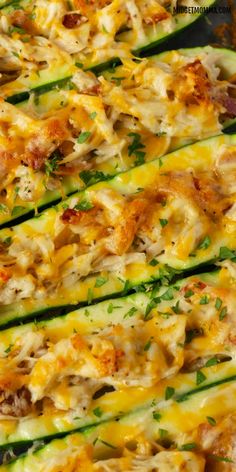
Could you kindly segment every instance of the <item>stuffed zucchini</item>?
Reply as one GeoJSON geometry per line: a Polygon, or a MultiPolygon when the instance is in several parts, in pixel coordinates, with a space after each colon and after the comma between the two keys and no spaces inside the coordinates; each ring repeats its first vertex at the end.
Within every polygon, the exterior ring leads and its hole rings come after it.
{"type": "Polygon", "coordinates": [[[49,4],[44,0],[22,0],[8,4],[0,10],[1,44],[4,53],[8,54],[9,49],[16,44],[20,57],[12,58],[15,71],[21,66],[21,58],[30,63],[34,62],[32,55],[32,49],[39,53],[43,43],[45,48],[44,54],[41,50],[41,62],[45,60],[45,55],[51,47],[55,46],[89,66],[96,64],[106,63],[108,59],[130,57],[132,52],[137,55],[164,41],[191,24],[200,16],[203,8],[209,7],[215,3],[211,0],[199,0],[195,2],[186,3],[181,1],[174,3],[151,1],[144,4],[138,0],[127,3],[122,0],[115,0],[107,2],[100,1],[83,4],[77,0],[72,0],[68,2],[61,0],[55,0],[49,4]],[[178,8],[186,5],[198,8],[198,13],[177,13],[178,8]]]}
{"type": "MultiPolygon", "coordinates": [[[[40,95],[34,94],[41,88],[55,83],[56,75],[65,86],[62,72],[68,73],[68,66],[56,64],[48,69],[42,70],[37,80],[36,70],[31,72],[31,77],[17,79],[19,94],[22,87],[28,88],[31,80],[37,85],[30,99],[15,106],[5,102],[1,102],[0,141],[2,187],[0,187],[0,224],[6,224],[32,211],[36,211],[84,186],[158,157],[186,144],[219,133],[234,120],[230,118],[236,115],[233,79],[236,61],[234,51],[205,48],[169,52],[138,63],[130,60],[120,67],[102,77],[97,78],[92,74],[78,69],[70,64],[71,83],[76,90],[59,89],[40,95]],[[43,80],[48,80],[49,84],[43,85],[43,80]]],[[[16,83],[11,82],[2,87],[2,94],[12,92],[16,83]]]]}
{"type": "Polygon", "coordinates": [[[181,302],[176,305],[180,313],[175,314],[175,308],[169,306],[170,291],[161,289],[159,306],[146,313],[150,297],[140,294],[122,299],[110,300],[49,321],[28,324],[2,331],[0,337],[1,390],[0,413],[0,446],[31,442],[36,439],[48,439],[59,434],[101,423],[113,418],[120,418],[129,413],[132,426],[143,413],[147,423],[156,419],[154,412],[159,412],[157,428],[168,430],[170,440],[181,441],[183,435],[199,425],[207,415],[216,417],[231,412],[236,398],[236,366],[234,356],[234,314],[235,294],[233,288],[229,288],[230,276],[210,276],[206,275],[184,280],[174,290],[180,293],[181,302]],[[219,339],[212,339],[204,322],[204,314],[208,316],[208,327],[214,326],[219,339]],[[198,303],[187,301],[190,284],[195,287],[198,303]],[[216,304],[220,294],[228,315],[221,316],[216,304]],[[190,339],[188,327],[198,323],[199,333],[190,339]],[[202,314],[201,321],[190,310],[192,305],[197,312],[197,305],[202,314]],[[230,390],[231,394],[230,400],[222,406],[221,399],[230,390]],[[209,306],[201,304],[202,297],[212,297],[209,306]],[[194,411],[198,412],[188,422],[184,419],[194,411]],[[206,332],[200,331],[201,322],[206,332]]]}
{"type": "Polygon", "coordinates": [[[153,418],[147,420],[147,412],[139,412],[139,418],[137,414],[118,421],[111,421],[89,429],[82,434],[78,433],[71,434],[62,439],[56,439],[44,447],[36,447],[26,455],[0,467],[1,472],[55,472],[62,467],[64,472],[113,472],[117,470],[125,472],[129,471],[162,472],[205,472],[209,469],[213,472],[233,472],[236,460],[234,447],[235,435],[235,416],[233,412],[227,414],[223,411],[222,416],[210,417],[212,416],[203,417],[199,425],[195,422],[193,430],[181,435],[181,439],[177,442],[170,440],[168,430],[159,427],[160,413],[153,411],[153,418]]]}
{"type": "Polygon", "coordinates": [[[234,135],[222,135],[187,147],[118,175],[109,181],[99,183],[73,195],[58,205],[43,212],[37,217],[11,228],[0,230],[1,254],[0,324],[36,314],[54,307],[77,304],[83,302],[90,303],[97,299],[124,291],[138,285],[165,277],[171,277],[176,272],[196,268],[201,264],[220,259],[231,259],[235,257],[236,242],[235,237],[235,161],[236,139],[234,135]]]}

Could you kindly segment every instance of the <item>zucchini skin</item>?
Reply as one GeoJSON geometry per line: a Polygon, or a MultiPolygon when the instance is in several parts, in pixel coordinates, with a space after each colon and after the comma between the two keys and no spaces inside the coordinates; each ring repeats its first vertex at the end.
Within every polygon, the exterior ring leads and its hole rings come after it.
{"type": "MultiPolygon", "coordinates": [[[[10,322],[15,323],[21,319],[32,318],[41,312],[51,310],[55,308],[89,303],[87,296],[89,290],[93,292],[93,302],[116,295],[144,284],[159,280],[163,277],[170,279],[177,274],[196,269],[218,259],[221,246],[227,246],[232,250],[236,249],[236,243],[230,236],[222,233],[218,240],[206,250],[200,250],[195,257],[189,257],[185,260],[181,260],[172,256],[166,258],[162,256],[158,257],[160,263],[153,267],[146,263],[130,266],[122,281],[113,271],[106,274],[108,281],[102,287],[96,288],[96,276],[88,276],[82,281],[76,282],[74,286],[64,290],[57,294],[42,301],[33,299],[29,299],[9,305],[1,305],[0,310],[0,327],[10,322]]],[[[8,238],[14,237],[14,232],[19,239],[24,233],[24,228],[32,227],[32,234],[39,234],[43,231],[49,232],[48,228],[53,225],[58,211],[62,211],[66,201],[70,206],[70,199],[75,198],[75,196],[89,198],[89,193],[101,189],[109,188],[127,195],[136,193],[141,184],[143,188],[152,186],[159,171],[159,159],[157,159],[116,176],[109,181],[97,183],[86,190],[72,196],[62,203],[43,212],[38,216],[12,228],[8,228],[0,230],[0,240],[4,241],[8,238]]],[[[236,145],[236,135],[220,135],[220,136],[187,146],[162,158],[163,164],[161,168],[161,172],[173,166],[178,171],[178,161],[181,166],[184,158],[188,167],[194,166],[196,162],[195,156],[199,154],[199,158],[205,166],[205,154],[214,161],[216,148],[224,144],[236,145]]]]}
{"type": "Polygon", "coordinates": [[[29,99],[31,93],[35,93],[38,95],[44,94],[45,93],[56,88],[64,88],[68,83],[72,76],[70,76],[70,75],[66,77],[61,79],[46,83],[42,85],[36,86],[31,88],[30,91],[24,91],[13,95],[6,98],[6,102],[7,102],[13,105],[16,105],[24,101],[29,99]]]}

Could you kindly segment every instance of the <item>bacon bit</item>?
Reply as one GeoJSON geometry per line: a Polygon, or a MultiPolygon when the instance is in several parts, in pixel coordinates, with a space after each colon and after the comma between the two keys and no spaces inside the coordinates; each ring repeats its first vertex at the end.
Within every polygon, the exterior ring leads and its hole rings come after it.
{"type": "Polygon", "coordinates": [[[203,290],[207,285],[204,283],[200,281],[196,282],[195,286],[201,290],[203,290]]]}
{"type": "Polygon", "coordinates": [[[71,29],[75,28],[88,21],[88,19],[84,16],[78,13],[69,13],[65,15],[62,22],[63,24],[66,28],[71,29]]]}
{"type": "Polygon", "coordinates": [[[0,269],[0,282],[6,283],[11,277],[11,275],[12,275],[8,269],[0,269]]]}
{"type": "Polygon", "coordinates": [[[152,25],[164,20],[170,17],[169,13],[167,11],[164,11],[157,13],[151,17],[147,18],[144,19],[144,23],[147,25],[152,25]]]}
{"type": "Polygon", "coordinates": [[[60,217],[63,222],[63,223],[72,224],[78,224],[80,221],[82,212],[72,209],[67,208],[60,217]]]}
{"type": "Polygon", "coordinates": [[[222,101],[223,106],[225,107],[227,111],[227,115],[232,118],[236,116],[236,98],[233,98],[229,96],[227,96],[223,98],[222,101]]]}
{"type": "Polygon", "coordinates": [[[85,211],[72,209],[67,208],[61,216],[61,220],[66,224],[78,224],[80,223],[85,224],[90,223],[90,224],[94,223],[94,219],[97,213],[97,209],[93,207],[93,208],[89,209],[85,211]]]}

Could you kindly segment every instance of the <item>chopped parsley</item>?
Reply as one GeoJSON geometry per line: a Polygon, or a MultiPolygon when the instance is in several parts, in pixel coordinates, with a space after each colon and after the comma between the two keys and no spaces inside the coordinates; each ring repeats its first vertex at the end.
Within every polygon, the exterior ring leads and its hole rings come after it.
{"type": "Polygon", "coordinates": [[[103,286],[106,282],[107,284],[108,279],[104,277],[97,277],[95,285],[96,288],[103,286]]]}
{"type": "Polygon", "coordinates": [[[166,219],[159,219],[159,220],[161,227],[165,227],[168,223],[168,220],[166,219]]]}
{"type": "Polygon", "coordinates": [[[205,305],[209,303],[209,299],[208,295],[203,295],[205,296],[202,296],[199,303],[201,304],[199,305],[205,305]]]}
{"type": "Polygon", "coordinates": [[[196,372],[196,384],[199,385],[205,381],[207,377],[206,378],[205,374],[201,371],[200,370],[196,372]]]}
{"type": "Polygon", "coordinates": [[[209,236],[206,236],[200,243],[198,246],[198,249],[206,249],[210,246],[211,242],[211,240],[209,236]]]}
{"type": "Polygon", "coordinates": [[[153,267],[157,265],[158,265],[158,261],[154,258],[149,262],[149,265],[153,266],[153,267]]]}
{"type": "Polygon", "coordinates": [[[185,298],[189,298],[194,295],[194,294],[193,290],[189,289],[191,290],[187,290],[184,295],[185,298]]]}
{"type": "Polygon", "coordinates": [[[165,400],[168,400],[172,398],[175,392],[175,389],[173,387],[167,386],[165,392],[165,400]]]}
{"type": "Polygon", "coordinates": [[[11,213],[11,216],[15,217],[21,215],[26,209],[26,207],[22,206],[14,206],[11,213]]]}
{"type": "Polygon", "coordinates": [[[216,424],[216,420],[212,417],[208,416],[206,417],[208,422],[211,426],[215,426],[216,424]]]}
{"type": "Polygon", "coordinates": [[[231,458],[220,456],[218,456],[214,454],[209,454],[208,457],[210,457],[212,459],[217,460],[215,461],[221,462],[234,463],[234,462],[231,458]]]}
{"type": "Polygon", "coordinates": [[[53,154],[52,152],[51,158],[45,161],[45,172],[48,177],[53,173],[58,170],[59,166],[58,162],[62,159],[62,158],[61,154],[57,151],[56,150],[53,154]]]}
{"type": "Polygon", "coordinates": [[[171,307],[172,311],[174,311],[175,314],[180,314],[181,312],[181,310],[179,306],[180,304],[180,300],[178,300],[175,305],[171,307]]]}
{"type": "Polygon", "coordinates": [[[226,317],[227,313],[227,307],[223,307],[220,312],[219,316],[219,320],[221,321],[226,317]]]}
{"type": "Polygon", "coordinates": [[[91,304],[93,300],[93,291],[90,287],[88,290],[87,296],[87,300],[88,304],[91,304]]]}
{"type": "Polygon", "coordinates": [[[75,205],[74,209],[83,211],[87,211],[91,209],[92,207],[93,209],[93,204],[87,200],[83,199],[85,200],[81,200],[79,203],[75,205]]]}
{"type": "Polygon", "coordinates": [[[153,419],[154,419],[159,422],[160,421],[162,416],[158,411],[154,411],[153,414],[153,419]]]}
{"type": "Polygon", "coordinates": [[[145,161],[145,157],[146,153],[143,151],[140,150],[146,147],[145,146],[141,141],[141,136],[137,133],[131,132],[133,133],[129,133],[128,136],[133,138],[133,139],[132,143],[128,146],[128,155],[130,156],[134,155],[136,158],[135,165],[140,165],[144,163],[145,161]]]}
{"type": "Polygon", "coordinates": [[[159,430],[159,435],[161,439],[167,436],[168,435],[168,431],[166,429],[160,428],[159,428],[158,432],[159,430]]]}
{"type": "Polygon", "coordinates": [[[77,143],[80,144],[81,144],[85,143],[88,139],[90,137],[91,133],[90,131],[83,131],[85,132],[81,132],[81,133],[77,139],[77,143]]]}
{"type": "Polygon", "coordinates": [[[93,414],[99,418],[103,415],[103,412],[100,407],[96,407],[93,411],[93,414]]]}
{"type": "Polygon", "coordinates": [[[220,252],[219,255],[220,259],[232,259],[236,257],[235,253],[228,248],[224,246],[220,248],[220,252]]]}
{"type": "Polygon", "coordinates": [[[7,354],[10,353],[14,344],[9,344],[9,345],[5,350],[4,352],[7,354]]]}
{"type": "Polygon", "coordinates": [[[105,174],[101,171],[93,170],[84,170],[79,173],[79,176],[84,183],[88,186],[92,185],[100,181],[104,181],[110,179],[112,176],[113,175],[105,174]]]}
{"type": "Polygon", "coordinates": [[[210,367],[218,364],[219,362],[219,360],[215,357],[213,357],[209,359],[208,360],[205,364],[205,367],[210,367]]]}
{"type": "Polygon", "coordinates": [[[114,309],[118,309],[122,307],[120,306],[116,306],[112,304],[114,303],[109,303],[107,310],[107,311],[110,315],[112,313],[114,309]]]}
{"type": "Polygon", "coordinates": [[[124,315],[123,319],[124,318],[125,319],[131,317],[137,312],[137,308],[133,307],[124,315]]]}
{"type": "Polygon", "coordinates": [[[94,120],[97,115],[97,112],[95,111],[93,112],[89,115],[89,118],[92,120],[94,120]]]}
{"type": "Polygon", "coordinates": [[[145,352],[149,350],[150,349],[153,337],[151,337],[146,343],[144,346],[144,350],[145,352]]]}
{"type": "Polygon", "coordinates": [[[111,80],[115,82],[118,87],[121,83],[121,81],[125,79],[125,77],[117,77],[113,76],[112,78],[111,76],[111,80]]]}
{"type": "Polygon", "coordinates": [[[183,444],[179,449],[181,451],[190,451],[196,448],[197,447],[196,443],[185,443],[187,444],[183,444]]]}
{"type": "Polygon", "coordinates": [[[152,299],[154,300],[150,300],[152,301],[148,303],[146,307],[145,314],[144,318],[146,319],[151,311],[152,311],[152,309],[156,308],[156,307],[159,302],[159,300],[157,301],[156,299],[152,299]]]}
{"type": "Polygon", "coordinates": [[[13,26],[15,27],[11,26],[8,31],[9,33],[10,34],[15,33],[22,34],[26,34],[26,32],[23,28],[15,26],[13,26]]]}
{"type": "Polygon", "coordinates": [[[113,449],[116,449],[116,446],[115,446],[110,443],[108,443],[108,442],[101,439],[99,439],[99,443],[100,442],[106,446],[113,449]]]}
{"type": "Polygon", "coordinates": [[[173,300],[174,296],[173,295],[173,290],[172,288],[168,288],[164,293],[164,294],[161,295],[161,299],[167,301],[173,300]]]}
{"type": "Polygon", "coordinates": [[[3,243],[8,246],[11,244],[12,240],[12,238],[10,237],[8,237],[4,239],[3,243]]]}
{"type": "Polygon", "coordinates": [[[222,305],[222,300],[218,297],[217,296],[215,303],[215,307],[217,310],[221,310],[220,309],[222,305]]]}
{"type": "Polygon", "coordinates": [[[0,206],[0,213],[8,213],[8,207],[4,204],[1,203],[0,206]]]}

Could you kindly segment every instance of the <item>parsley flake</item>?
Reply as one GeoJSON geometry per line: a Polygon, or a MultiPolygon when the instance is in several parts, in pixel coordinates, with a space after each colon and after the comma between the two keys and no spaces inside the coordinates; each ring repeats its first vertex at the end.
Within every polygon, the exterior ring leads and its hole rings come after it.
{"type": "Polygon", "coordinates": [[[212,417],[208,416],[206,417],[208,422],[211,426],[215,426],[216,424],[216,420],[212,417]]]}
{"type": "Polygon", "coordinates": [[[93,411],[93,414],[99,418],[103,415],[103,412],[100,407],[96,407],[93,411]]]}
{"type": "Polygon", "coordinates": [[[217,296],[215,303],[215,307],[218,311],[221,307],[222,305],[222,300],[218,297],[217,296]]]}
{"type": "Polygon", "coordinates": [[[159,219],[160,224],[163,228],[164,227],[168,224],[168,220],[166,219],[159,219]]]}
{"type": "Polygon", "coordinates": [[[81,133],[77,139],[77,143],[80,144],[81,144],[85,143],[88,139],[90,137],[91,133],[90,131],[83,131],[85,132],[81,132],[81,133]]]}
{"type": "Polygon", "coordinates": [[[158,411],[154,411],[153,414],[153,419],[154,419],[159,422],[160,421],[162,416],[158,411]]]}
{"type": "Polygon", "coordinates": [[[200,370],[196,372],[196,384],[199,385],[205,381],[207,377],[206,378],[205,374],[201,371],[200,370]]]}
{"type": "Polygon", "coordinates": [[[165,400],[168,400],[172,398],[175,392],[175,389],[173,387],[167,386],[165,392],[165,400]]]}
{"type": "Polygon", "coordinates": [[[103,286],[106,282],[107,284],[108,279],[103,277],[97,277],[95,285],[96,288],[103,286]]]}
{"type": "Polygon", "coordinates": [[[137,308],[133,307],[124,315],[123,319],[125,319],[131,317],[137,312],[137,308]]]}

